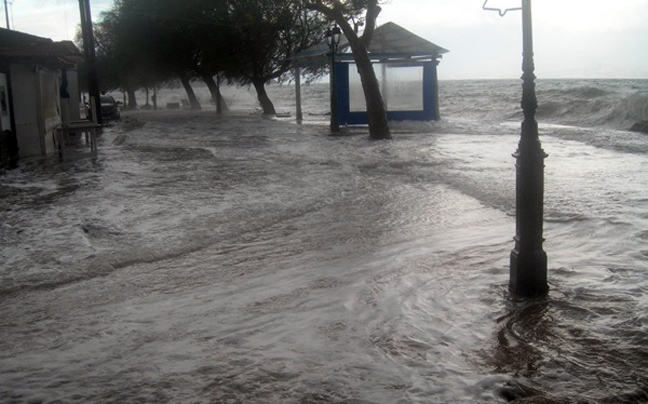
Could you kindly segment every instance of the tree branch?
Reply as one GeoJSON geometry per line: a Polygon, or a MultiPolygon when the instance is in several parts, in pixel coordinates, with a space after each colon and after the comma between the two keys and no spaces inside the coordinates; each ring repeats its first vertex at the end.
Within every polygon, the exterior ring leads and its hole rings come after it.
{"type": "Polygon", "coordinates": [[[377,0],[369,0],[367,8],[365,26],[365,30],[361,38],[361,40],[365,46],[368,48],[373,36],[376,26],[376,21],[378,16],[382,10],[380,6],[377,4],[377,0]]]}

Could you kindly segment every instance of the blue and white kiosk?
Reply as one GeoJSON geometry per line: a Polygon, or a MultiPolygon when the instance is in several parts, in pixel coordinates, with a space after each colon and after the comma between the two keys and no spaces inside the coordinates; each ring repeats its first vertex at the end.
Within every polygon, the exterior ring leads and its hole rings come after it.
{"type": "MultiPolygon", "coordinates": [[[[439,120],[437,67],[443,55],[447,50],[414,34],[394,23],[390,22],[376,28],[368,49],[380,86],[381,92],[387,111],[388,120],[393,121],[413,120],[418,121],[439,120]]],[[[366,105],[360,79],[348,43],[343,36],[334,59],[334,81],[337,104],[338,124],[343,125],[360,125],[367,124],[366,105]]],[[[297,55],[293,60],[295,68],[330,63],[330,52],[326,46],[320,44],[297,55]]]]}

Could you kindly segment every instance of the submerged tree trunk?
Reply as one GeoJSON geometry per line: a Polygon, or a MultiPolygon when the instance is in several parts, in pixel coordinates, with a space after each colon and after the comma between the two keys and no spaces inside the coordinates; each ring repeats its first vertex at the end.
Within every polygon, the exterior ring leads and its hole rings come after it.
{"type": "Polygon", "coordinates": [[[320,12],[338,24],[347,38],[355,60],[361,80],[366,102],[370,139],[390,139],[391,137],[386,111],[381,95],[379,85],[367,49],[372,38],[376,25],[376,20],[381,11],[378,0],[366,0],[365,30],[361,38],[350,24],[348,17],[344,13],[344,8],[339,1],[317,0],[302,0],[308,8],[320,12]]]}
{"type": "Polygon", "coordinates": [[[267,93],[265,87],[265,83],[260,80],[254,80],[253,84],[257,93],[258,100],[263,110],[263,115],[276,115],[276,112],[274,106],[267,93]]]}
{"type": "Polygon", "coordinates": [[[135,91],[133,88],[130,87],[126,89],[126,90],[128,98],[128,103],[127,108],[131,110],[133,110],[137,108],[137,103],[135,91]]]}
{"type": "Polygon", "coordinates": [[[366,48],[359,39],[353,41],[349,40],[356,64],[359,73],[366,102],[367,115],[370,135],[371,139],[390,139],[391,135],[386,111],[380,91],[379,83],[374,70],[366,48]]]}
{"type": "Polygon", "coordinates": [[[214,80],[214,76],[204,75],[202,77],[208,88],[212,97],[212,99],[216,107],[217,114],[221,114],[223,111],[227,111],[228,108],[220,92],[220,88],[219,81],[214,80]]]}
{"type": "Polygon", "coordinates": [[[187,94],[189,100],[190,106],[192,110],[200,110],[201,106],[199,101],[196,96],[191,86],[189,79],[183,74],[181,74],[180,77],[181,82],[187,94]]]}

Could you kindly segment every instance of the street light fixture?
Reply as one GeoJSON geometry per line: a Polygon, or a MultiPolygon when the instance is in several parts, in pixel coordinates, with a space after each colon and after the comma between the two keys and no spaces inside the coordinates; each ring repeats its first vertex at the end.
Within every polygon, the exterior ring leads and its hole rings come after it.
{"type": "Polygon", "coordinates": [[[538,131],[538,125],[535,116],[538,104],[535,89],[535,83],[532,27],[531,0],[522,0],[522,8],[496,9],[487,7],[488,0],[483,5],[484,10],[498,10],[502,17],[507,11],[522,10],[523,42],[523,87],[521,104],[524,116],[518,149],[513,156],[516,158],[516,225],[515,246],[510,255],[510,277],[509,288],[513,294],[526,297],[534,297],[546,295],[548,291],[547,276],[547,256],[542,247],[544,241],[543,234],[544,160],[547,156],[541,147],[538,131]]]}
{"type": "Polygon", "coordinates": [[[325,34],[326,41],[330,51],[331,60],[330,71],[330,100],[331,112],[330,129],[332,133],[339,133],[340,131],[337,112],[337,99],[335,81],[335,55],[341,39],[342,33],[339,27],[337,25],[332,28],[328,28],[325,34]]]}

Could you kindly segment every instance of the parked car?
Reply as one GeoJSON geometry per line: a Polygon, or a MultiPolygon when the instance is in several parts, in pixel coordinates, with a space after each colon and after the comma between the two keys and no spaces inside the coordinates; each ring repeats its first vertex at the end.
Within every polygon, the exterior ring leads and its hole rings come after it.
{"type": "Polygon", "coordinates": [[[103,95],[100,97],[101,105],[101,112],[103,120],[107,121],[108,120],[120,120],[120,108],[119,103],[112,96],[108,95],[103,95]]]}

